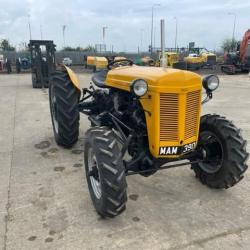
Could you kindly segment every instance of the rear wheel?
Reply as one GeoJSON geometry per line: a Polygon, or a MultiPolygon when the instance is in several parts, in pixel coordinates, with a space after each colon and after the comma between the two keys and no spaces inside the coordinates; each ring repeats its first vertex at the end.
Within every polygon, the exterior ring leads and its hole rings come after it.
{"type": "Polygon", "coordinates": [[[85,162],[86,174],[90,195],[94,206],[97,212],[103,217],[114,217],[122,213],[126,207],[127,195],[126,191],[127,187],[124,164],[120,155],[120,151],[113,131],[105,127],[93,127],[86,132],[87,138],[85,143],[84,158],[85,162]]]}
{"type": "Polygon", "coordinates": [[[79,91],[75,88],[68,75],[67,72],[60,71],[56,71],[53,75],[51,83],[49,87],[49,95],[51,116],[54,134],[57,144],[66,147],[70,147],[77,142],[79,133],[79,113],[78,109],[79,95],[80,97],[79,91]]]}
{"type": "Polygon", "coordinates": [[[228,188],[233,186],[239,182],[243,178],[243,174],[247,168],[246,162],[249,154],[246,151],[246,146],[247,142],[242,137],[240,131],[233,123],[218,115],[206,115],[201,118],[199,141],[197,148],[202,153],[204,161],[197,164],[192,164],[192,168],[195,173],[197,178],[204,184],[212,188],[228,188]]]}

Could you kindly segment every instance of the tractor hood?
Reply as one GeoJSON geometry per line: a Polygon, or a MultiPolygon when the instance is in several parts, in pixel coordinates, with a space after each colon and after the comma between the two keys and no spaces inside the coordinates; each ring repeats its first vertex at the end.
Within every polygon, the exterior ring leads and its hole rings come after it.
{"type": "Polygon", "coordinates": [[[106,85],[112,87],[128,91],[130,91],[130,87],[133,81],[137,79],[143,79],[148,83],[148,87],[150,91],[157,92],[164,92],[165,88],[169,89],[167,90],[173,89],[173,91],[176,89],[182,89],[185,93],[185,89],[187,91],[191,88],[197,87],[201,88],[202,82],[200,75],[187,71],[167,68],[153,67],[145,67],[132,65],[134,66],[130,66],[118,67],[108,72],[107,76],[105,81],[106,85]]]}

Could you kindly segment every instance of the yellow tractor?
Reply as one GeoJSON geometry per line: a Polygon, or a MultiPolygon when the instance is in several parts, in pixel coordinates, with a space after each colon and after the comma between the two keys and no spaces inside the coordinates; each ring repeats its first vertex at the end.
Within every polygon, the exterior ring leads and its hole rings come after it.
{"type": "Polygon", "coordinates": [[[204,52],[200,54],[200,56],[203,60],[203,67],[210,67],[214,68],[216,66],[217,62],[217,58],[216,54],[209,52],[204,52]]]}
{"type": "Polygon", "coordinates": [[[210,67],[214,68],[215,67],[217,62],[217,58],[216,54],[209,52],[203,52],[199,54],[193,53],[190,54],[186,57],[184,57],[184,60],[187,64],[187,68],[193,70],[197,70],[203,67],[210,67]]]}
{"type": "Polygon", "coordinates": [[[63,147],[70,148],[78,141],[80,113],[87,115],[91,123],[91,127],[86,131],[84,151],[85,172],[91,199],[96,210],[102,217],[115,217],[125,210],[127,198],[127,185],[126,178],[131,175],[139,174],[147,177],[161,170],[170,168],[190,165],[200,182],[212,188],[219,189],[232,187],[242,179],[247,166],[246,140],[243,139],[239,129],[229,120],[222,116],[213,114],[208,114],[201,116],[201,105],[212,99],[213,93],[219,86],[219,78],[215,75],[208,75],[202,79],[200,75],[186,71],[156,67],[144,67],[134,65],[132,61],[125,59],[110,62],[106,70],[98,72],[93,75],[90,88],[81,89],[77,77],[71,69],[65,66],[55,72],[49,88],[50,109],[54,134],[56,142],[63,147]],[[206,93],[206,97],[202,98],[202,87],[206,93]]]}
{"type": "Polygon", "coordinates": [[[193,70],[197,70],[201,68],[204,64],[204,58],[198,55],[199,54],[192,53],[190,54],[186,57],[184,57],[184,60],[187,64],[187,68],[193,70]]]}
{"type": "Polygon", "coordinates": [[[174,66],[174,64],[179,62],[179,54],[175,52],[166,52],[165,54],[167,58],[167,66],[172,67],[174,66]]]}
{"type": "MultiPolygon", "coordinates": [[[[165,52],[164,55],[167,61],[167,66],[173,68],[175,64],[179,62],[179,54],[176,52],[165,52]]],[[[160,66],[160,62],[162,55],[162,54],[163,53],[159,52],[158,59],[155,64],[155,66],[159,67],[160,66]]]]}
{"type": "Polygon", "coordinates": [[[91,56],[87,56],[87,60],[85,66],[86,68],[90,68],[93,69],[93,72],[96,72],[97,70],[106,69],[108,64],[108,61],[106,57],[91,56]]]}

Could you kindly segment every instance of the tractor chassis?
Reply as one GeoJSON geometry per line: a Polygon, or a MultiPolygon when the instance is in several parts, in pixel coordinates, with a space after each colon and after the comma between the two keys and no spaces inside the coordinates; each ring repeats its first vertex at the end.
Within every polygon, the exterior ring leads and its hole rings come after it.
{"type": "MultiPolygon", "coordinates": [[[[141,174],[145,176],[148,176],[160,170],[191,165],[196,164],[207,161],[204,158],[201,150],[195,150],[191,152],[174,159],[166,158],[156,158],[152,157],[150,153],[144,149],[141,149],[141,153],[137,156],[133,158],[129,161],[124,161],[126,176],[141,174]],[[139,166],[142,162],[150,166],[146,169],[141,170],[139,166]],[[193,162],[192,159],[197,159],[193,162]],[[185,162],[182,160],[189,160],[185,162]]],[[[88,118],[93,126],[103,126],[103,120],[105,120],[110,127],[115,129],[116,138],[122,146],[120,153],[117,157],[124,157],[128,149],[129,144],[135,133],[135,130],[128,126],[115,115],[109,111],[105,111],[100,114],[96,115],[92,115],[95,106],[92,101],[88,102],[86,100],[94,96],[96,91],[92,85],[91,85],[89,89],[85,88],[82,90],[83,98],[79,102],[78,109],[79,107],[79,112],[89,116],[88,118]],[[125,128],[128,132],[127,136],[124,132],[125,128]]],[[[201,103],[203,104],[211,99],[212,99],[212,93],[207,93],[207,98],[201,103]]],[[[90,176],[94,173],[90,172],[89,174],[90,176]]],[[[212,162],[211,160],[208,162],[212,162]]]]}

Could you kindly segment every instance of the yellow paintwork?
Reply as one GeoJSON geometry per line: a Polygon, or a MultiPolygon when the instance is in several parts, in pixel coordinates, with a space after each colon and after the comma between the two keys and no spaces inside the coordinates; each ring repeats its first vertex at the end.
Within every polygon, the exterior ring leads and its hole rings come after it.
{"type": "Polygon", "coordinates": [[[198,63],[202,64],[204,61],[204,59],[200,56],[194,57],[188,56],[186,57],[184,57],[184,61],[191,64],[200,64],[198,63]]]}
{"type": "MultiPolygon", "coordinates": [[[[144,79],[148,84],[148,93],[139,100],[145,110],[149,111],[151,115],[147,112],[145,112],[147,126],[149,145],[151,154],[155,157],[174,158],[178,156],[159,156],[159,146],[180,146],[180,141],[184,141],[182,145],[197,141],[198,135],[188,139],[189,140],[184,140],[184,130],[186,106],[186,93],[197,90],[201,91],[202,85],[201,77],[199,75],[192,72],[174,69],[153,67],[144,67],[132,65],[132,66],[118,67],[108,72],[105,85],[127,91],[130,91],[131,83],[136,79],[144,79]],[[179,119],[179,143],[168,141],[169,142],[160,141],[160,93],[175,93],[179,94],[179,103],[180,111],[178,119],[179,119]]],[[[200,114],[200,106],[199,108],[199,116],[200,114]]]]}
{"type": "Polygon", "coordinates": [[[173,67],[173,64],[179,61],[179,57],[178,53],[174,52],[166,52],[165,55],[167,58],[167,66],[173,67]]]}
{"type": "Polygon", "coordinates": [[[217,61],[217,57],[216,54],[209,52],[203,52],[205,53],[201,53],[201,55],[200,55],[203,60],[204,63],[208,62],[207,61],[208,56],[215,56],[217,61]]]}
{"type": "Polygon", "coordinates": [[[199,68],[204,65],[206,65],[208,58],[208,56],[215,56],[215,57],[217,56],[213,53],[208,52],[204,52],[202,53],[196,57],[189,56],[185,57],[184,56],[184,61],[187,62],[188,66],[191,67],[195,67],[199,68]]]}
{"type": "MultiPolygon", "coordinates": [[[[179,61],[179,54],[175,52],[165,52],[164,55],[167,61],[167,66],[169,67],[173,67],[174,63],[180,62],[179,61]]],[[[159,54],[159,59],[156,61],[155,66],[158,67],[160,66],[160,60],[162,56],[161,51],[159,54]]]]}
{"type": "Polygon", "coordinates": [[[87,59],[87,66],[93,66],[91,67],[95,66],[97,70],[98,69],[102,69],[107,67],[108,63],[108,62],[107,58],[103,57],[92,56],[88,56],[87,59]]]}
{"type": "Polygon", "coordinates": [[[75,73],[68,67],[64,65],[63,64],[63,68],[64,66],[69,76],[71,81],[76,88],[80,91],[81,91],[79,82],[77,77],[75,73]]]}
{"type": "Polygon", "coordinates": [[[96,57],[95,60],[95,65],[97,69],[106,68],[107,68],[108,62],[107,58],[103,57],[96,57]]]}
{"type": "Polygon", "coordinates": [[[88,56],[87,59],[87,65],[90,66],[94,66],[95,64],[95,57],[93,56],[88,56]]]}

